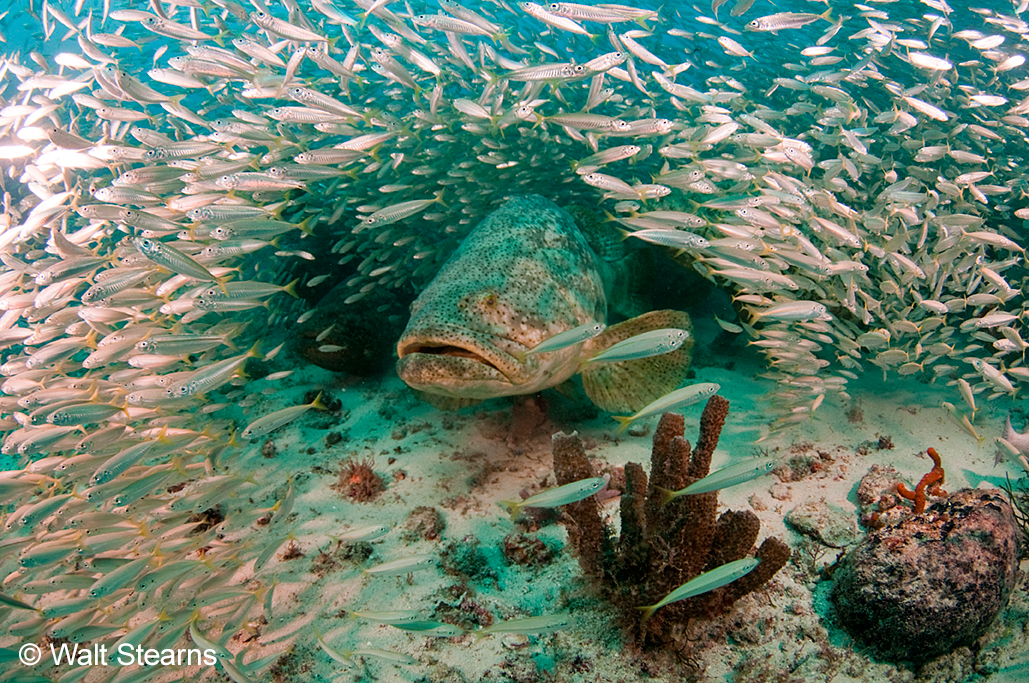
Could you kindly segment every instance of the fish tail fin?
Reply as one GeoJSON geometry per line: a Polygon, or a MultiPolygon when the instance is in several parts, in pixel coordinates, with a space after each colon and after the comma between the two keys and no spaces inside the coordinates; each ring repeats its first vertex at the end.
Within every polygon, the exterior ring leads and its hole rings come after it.
{"type": "Polygon", "coordinates": [[[228,293],[226,285],[231,279],[229,276],[222,276],[224,277],[214,279],[217,285],[224,295],[228,296],[228,293]]]}
{"type": "MultiPolygon", "coordinates": [[[[623,241],[630,237],[634,231],[620,226],[614,226],[614,232],[611,234],[617,234],[620,241],[623,241]]],[[[620,224],[623,222],[618,218],[605,210],[605,217],[604,222],[616,222],[620,224]]]]}
{"type": "Polygon", "coordinates": [[[237,336],[238,332],[230,332],[225,334],[222,338],[224,345],[228,348],[230,352],[235,352],[239,350],[233,341],[233,337],[237,336]]]}
{"type": "Polygon", "coordinates": [[[521,503],[516,501],[502,500],[504,501],[498,501],[497,505],[507,512],[513,521],[518,515],[521,509],[521,503]]]}
{"type": "Polygon", "coordinates": [[[159,433],[155,439],[165,445],[170,445],[174,443],[171,439],[167,437],[167,431],[168,427],[165,423],[162,427],[159,433]]]}
{"type": "MultiPolygon", "coordinates": [[[[216,440],[224,433],[210,425],[205,425],[201,431],[200,436],[205,437],[212,440],[216,440]]],[[[158,437],[163,443],[170,444],[175,443],[164,435],[168,426],[165,425],[158,437]]]]}
{"type": "Polygon", "coordinates": [[[300,222],[302,223],[297,224],[298,229],[302,232],[307,235],[314,235],[313,230],[310,226],[310,223],[315,216],[310,216],[307,218],[300,222]]]}
{"type": "Polygon", "coordinates": [[[742,308],[748,314],[749,318],[749,324],[753,324],[757,320],[760,318],[760,314],[758,310],[751,306],[744,305],[742,308]]]}
{"type": "MultiPolygon", "coordinates": [[[[379,153],[383,145],[379,144],[368,150],[368,154],[376,163],[383,163],[379,153]]],[[[371,125],[371,119],[374,117],[370,114],[367,114],[364,118],[365,122],[371,125]]],[[[355,176],[351,176],[355,180],[357,180],[356,174],[355,176]]]]}
{"type": "Polygon", "coordinates": [[[619,423],[619,427],[616,433],[620,433],[624,432],[633,421],[633,416],[624,416],[616,415],[612,418],[619,423]]]}
{"type": "Polygon", "coordinates": [[[583,352],[586,357],[580,367],[581,376],[585,393],[595,405],[609,412],[625,412],[634,413],[658,398],[676,389],[686,377],[691,362],[692,334],[678,349],[662,355],[620,362],[589,362],[597,355],[614,344],[644,332],[666,328],[693,329],[689,317],[685,312],[666,309],[646,313],[609,327],[602,333],[584,343],[583,352]]]}
{"type": "Polygon", "coordinates": [[[313,408],[320,410],[328,410],[328,406],[321,401],[324,392],[319,392],[315,398],[310,405],[313,408]]]}
{"type": "Polygon", "coordinates": [[[185,468],[185,464],[180,456],[173,453],[170,457],[169,461],[173,468],[180,474],[187,477],[192,477],[185,468]]]}
{"type": "Polygon", "coordinates": [[[439,203],[445,207],[450,208],[448,204],[442,200],[443,195],[445,191],[444,189],[441,189],[434,194],[434,200],[432,201],[439,203]]]}
{"type": "Polygon", "coordinates": [[[658,605],[652,605],[648,606],[640,606],[635,608],[643,612],[641,619],[641,624],[647,622],[654,613],[658,609],[658,605]]]}
{"type": "Polygon", "coordinates": [[[282,291],[290,295],[295,298],[300,298],[296,291],[296,286],[299,282],[299,278],[294,279],[294,280],[283,287],[282,291]]]}
{"type": "MultiPolygon", "coordinates": [[[[281,220],[282,213],[287,206],[287,202],[283,201],[275,205],[269,205],[265,207],[266,210],[270,209],[271,211],[270,218],[277,220],[281,220]]],[[[279,239],[277,235],[275,239],[279,239]]],[[[272,242],[274,245],[274,238],[272,242]]]]}
{"type": "Polygon", "coordinates": [[[489,36],[491,40],[494,44],[502,43],[508,40],[510,34],[510,30],[506,28],[502,28],[495,33],[494,33],[489,36]]]}
{"type": "Polygon", "coordinates": [[[666,505],[676,498],[677,496],[676,492],[662,487],[655,487],[655,489],[661,493],[661,499],[660,506],[662,507],[666,505]]]}
{"type": "Polygon", "coordinates": [[[833,20],[831,16],[832,9],[830,6],[826,11],[820,14],[819,17],[833,24],[833,20]]]}
{"type": "Polygon", "coordinates": [[[248,350],[245,354],[246,358],[261,358],[262,356],[259,350],[261,343],[258,339],[248,350]]]}

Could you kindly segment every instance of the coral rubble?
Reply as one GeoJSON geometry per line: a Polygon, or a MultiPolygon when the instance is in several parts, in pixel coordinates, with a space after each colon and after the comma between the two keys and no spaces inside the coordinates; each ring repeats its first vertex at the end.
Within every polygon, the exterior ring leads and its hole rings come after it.
{"type": "MultiPolygon", "coordinates": [[[[621,531],[617,539],[603,521],[595,497],[566,506],[564,520],[583,571],[597,578],[609,597],[625,614],[637,643],[641,648],[660,644],[679,633],[691,618],[716,616],[728,610],[736,600],[762,586],[790,559],[790,548],[777,538],[767,538],[753,554],[763,562],[746,576],[714,591],[665,606],[644,623],[636,607],[652,604],[697,575],[751,554],[759,532],[759,520],[752,511],[727,511],[717,516],[717,492],[679,498],[663,506],[660,488],[678,490],[706,476],[730,403],[720,396],[712,396],[703,412],[696,450],[684,438],[684,417],[671,413],[663,415],[655,432],[649,479],[640,463],[628,463],[625,468],[626,485],[620,503],[621,531]]],[[[577,435],[554,435],[554,470],[559,485],[595,475],[577,435]]]]}

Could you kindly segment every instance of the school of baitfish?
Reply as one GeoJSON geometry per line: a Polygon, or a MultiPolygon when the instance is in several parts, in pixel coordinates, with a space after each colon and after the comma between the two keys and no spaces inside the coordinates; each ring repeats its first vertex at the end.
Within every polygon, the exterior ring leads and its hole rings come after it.
{"type": "MultiPolygon", "coordinates": [[[[230,467],[238,452],[226,406],[251,396],[236,377],[278,349],[235,347],[265,322],[269,298],[294,291],[281,275],[303,262],[301,288],[345,272],[349,303],[377,290],[427,282],[467,232],[510,195],[540,193],[560,204],[595,203],[631,235],[664,249],[735,294],[742,318],[723,327],[752,335],[780,389],[771,407],[774,429],[803,420],[864,371],[916,376],[955,387],[945,408],[976,439],[975,402],[1012,396],[1028,378],[1022,290],[1029,86],[1025,63],[1029,0],[952,7],[942,0],[773,6],[761,0],[655,9],[612,4],[382,0],[152,1],[145,7],[45,1],[5,12],[0,39],[32,45],[6,54],[0,67],[0,180],[2,184],[0,307],[2,451],[22,465],[1,473],[0,624],[8,636],[168,647],[187,638],[212,645],[221,669],[238,682],[260,674],[270,662],[228,652],[222,643],[252,615],[271,610],[274,581],[263,569],[289,535],[293,490],[267,509],[233,509],[214,527],[195,517],[247,483],[230,467]],[[305,250],[307,234],[332,234],[331,254],[305,250]],[[268,524],[252,544],[218,540],[246,536],[258,518],[268,524]]],[[[79,680],[81,668],[4,676],[2,680],[79,680]]],[[[250,426],[258,434],[319,403],[250,426]]],[[[449,625],[416,621],[426,635],[455,635],[449,625]]],[[[153,670],[123,670],[114,681],[144,680],[153,670]]],[[[366,651],[405,664],[403,654],[366,651]]],[[[274,392],[276,373],[256,384],[274,392]]]]}

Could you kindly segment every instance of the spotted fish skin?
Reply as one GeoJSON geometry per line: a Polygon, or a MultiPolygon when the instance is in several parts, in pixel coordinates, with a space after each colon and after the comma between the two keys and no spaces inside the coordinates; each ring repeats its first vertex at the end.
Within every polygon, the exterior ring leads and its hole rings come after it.
{"type": "Polygon", "coordinates": [[[575,373],[581,360],[581,345],[574,345],[552,353],[515,358],[548,338],[591,321],[606,321],[607,307],[601,263],[568,213],[539,195],[513,197],[482,221],[467,237],[413,304],[410,320],[398,343],[398,375],[411,387],[428,393],[462,399],[482,399],[534,393],[565,381],[575,373]]]}
{"type": "Polygon", "coordinates": [[[601,239],[602,230],[585,219],[591,242],[570,215],[545,198],[531,195],[511,198],[475,228],[412,305],[412,316],[398,344],[398,375],[437,408],[457,408],[490,398],[537,393],[581,373],[584,392],[599,407],[608,411],[637,410],[676,388],[685,379],[691,359],[692,333],[688,314],[675,310],[651,311],[608,327],[599,336],[549,352],[526,354],[546,339],[588,323],[606,323],[610,307],[626,314],[624,296],[633,268],[601,239]],[[674,350],[651,357],[607,363],[584,363],[619,342],[651,330],[674,328],[686,331],[686,342],[674,350]]]}

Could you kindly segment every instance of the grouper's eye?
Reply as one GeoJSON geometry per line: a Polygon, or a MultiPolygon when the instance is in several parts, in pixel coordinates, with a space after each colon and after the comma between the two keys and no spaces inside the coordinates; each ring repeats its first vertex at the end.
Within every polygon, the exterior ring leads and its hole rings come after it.
{"type": "Polygon", "coordinates": [[[486,307],[491,309],[496,307],[498,302],[497,297],[495,293],[489,293],[483,297],[481,301],[482,306],[486,307]]]}

